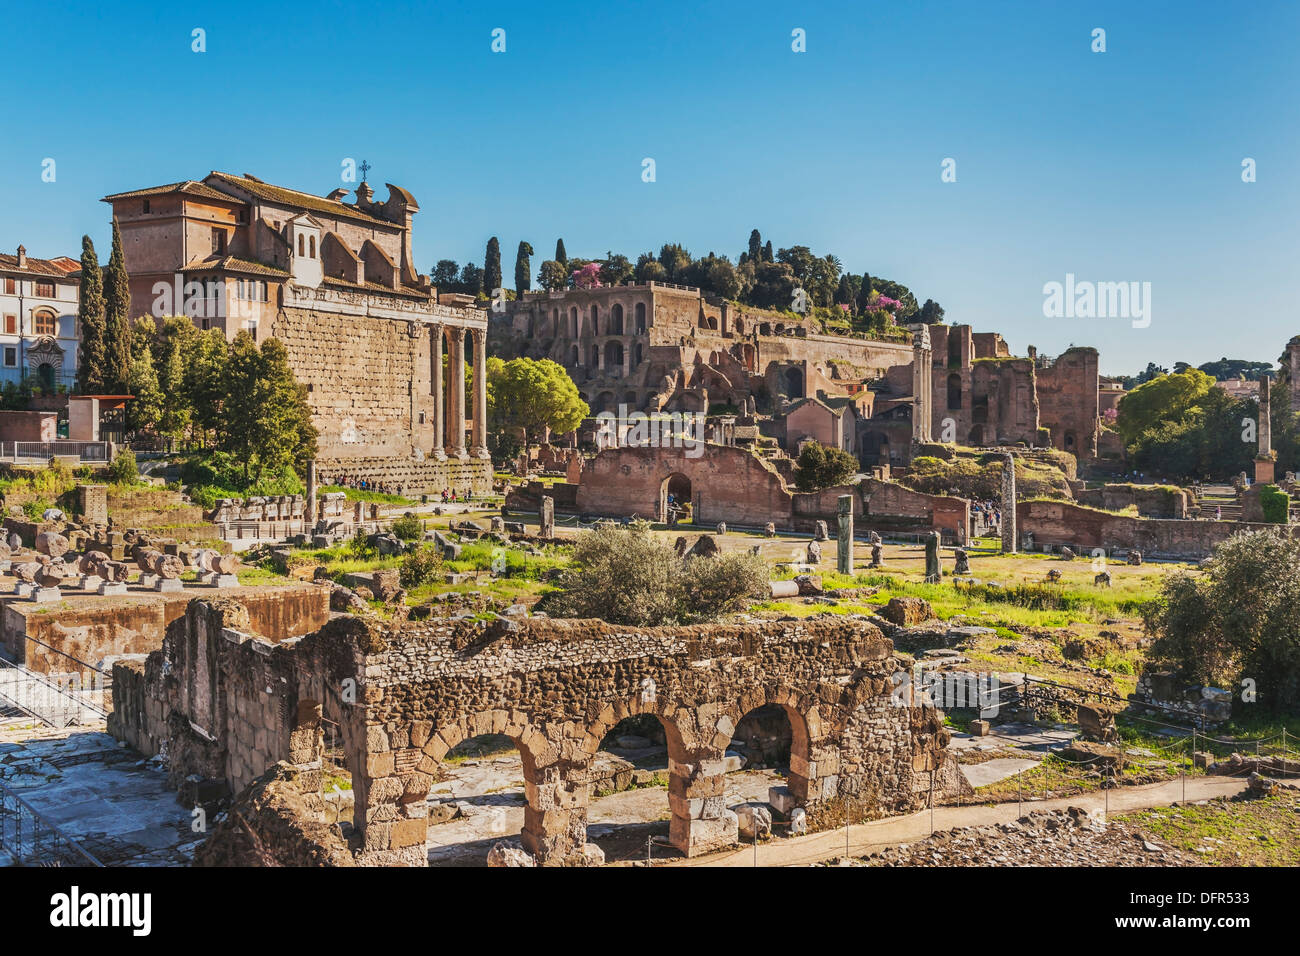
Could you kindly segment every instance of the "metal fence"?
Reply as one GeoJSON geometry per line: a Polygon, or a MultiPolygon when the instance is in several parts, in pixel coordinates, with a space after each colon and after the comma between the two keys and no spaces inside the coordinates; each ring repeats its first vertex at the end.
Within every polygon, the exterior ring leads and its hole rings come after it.
{"type": "Polygon", "coordinates": [[[92,724],[106,719],[110,690],[98,671],[87,679],[78,673],[66,674],[45,674],[34,672],[23,666],[0,658],[0,703],[16,709],[54,728],[92,724]]]}
{"type": "Polygon", "coordinates": [[[5,785],[0,782],[0,855],[9,857],[1,862],[21,866],[56,866],[103,867],[102,863],[5,785]]]}
{"type": "Polygon", "coordinates": [[[52,457],[75,457],[84,462],[105,463],[109,461],[110,441],[97,441],[56,440],[44,442],[28,442],[18,441],[0,442],[0,457],[14,461],[48,462],[52,457]]]}

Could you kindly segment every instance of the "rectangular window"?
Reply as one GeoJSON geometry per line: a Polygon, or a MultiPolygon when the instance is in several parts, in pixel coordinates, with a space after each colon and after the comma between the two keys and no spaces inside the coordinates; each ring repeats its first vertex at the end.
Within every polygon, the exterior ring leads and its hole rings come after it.
{"type": "Polygon", "coordinates": [[[6,367],[12,367],[16,366],[17,349],[14,347],[6,347],[4,350],[4,361],[6,367]]]}
{"type": "Polygon", "coordinates": [[[6,334],[17,334],[17,316],[8,314],[4,316],[4,330],[6,334]]]}
{"type": "Polygon", "coordinates": [[[151,212],[151,205],[149,199],[143,199],[143,212],[147,214],[151,212]]]}
{"type": "Polygon", "coordinates": [[[16,294],[16,280],[12,277],[6,277],[4,280],[5,293],[11,295],[16,294]]]}
{"type": "Polygon", "coordinates": [[[212,250],[216,255],[224,254],[226,247],[226,232],[222,229],[214,228],[212,231],[212,250]]]}
{"type": "Polygon", "coordinates": [[[35,285],[35,297],[42,298],[54,298],[54,284],[51,282],[37,282],[35,285]]]}

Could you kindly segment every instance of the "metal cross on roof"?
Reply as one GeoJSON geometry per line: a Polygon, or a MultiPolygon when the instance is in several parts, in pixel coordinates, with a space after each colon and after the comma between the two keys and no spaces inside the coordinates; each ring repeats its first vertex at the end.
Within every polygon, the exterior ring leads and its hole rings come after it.
{"type": "Polygon", "coordinates": [[[366,182],[366,176],[368,171],[371,167],[369,163],[363,159],[362,163],[359,167],[363,175],[363,182],[366,182]]]}

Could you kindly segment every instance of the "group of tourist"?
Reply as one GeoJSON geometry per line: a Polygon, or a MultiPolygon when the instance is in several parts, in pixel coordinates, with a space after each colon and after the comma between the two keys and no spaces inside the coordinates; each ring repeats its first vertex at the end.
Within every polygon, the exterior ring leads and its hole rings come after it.
{"type": "Polygon", "coordinates": [[[1001,515],[999,504],[992,500],[975,501],[971,507],[972,532],[974,536],[995,535],[1000,533],[1001,515]]]}

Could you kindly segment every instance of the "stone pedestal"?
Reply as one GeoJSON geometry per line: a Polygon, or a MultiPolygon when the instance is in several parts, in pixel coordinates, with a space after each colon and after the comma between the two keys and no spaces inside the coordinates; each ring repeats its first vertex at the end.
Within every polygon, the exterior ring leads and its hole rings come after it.
{"type": "Polygon", "coordinates": [[[150,573],[141,573],[137,582],[140,587],[147,589],[153,589],[158,581],[158,577],[150,573]]]}
{"type": "Polygon", "coordinates": [[[16,596],[21,597],[31,597],[36,589],[36,585],[25,582],[16,582],[12,593],[16,596]]]}
{"type": "Polygon", "coordinates": [[[79,587],[84,590],[95,591],[104,583],[101,577],[93,575],[83,575],[80,580],[79,587]]]}
{"type": "Polygon", "coordinates": [[[213,583],[216,587],[224,588],[235,587],[239,586],[239,581],[237,576],[232,574],[216,574],[213,583]]]}
{"type": "Polygon", "coordinates": [[[34,588],[31,598],[38,603],[45,603],[56,602],[62,599],[62,591],[57,587],[51,588],[34,588]]]}
{"type": "Polygon", "coordinates": [[[98,586],[98,594],[104,596],[118,596],[128,594],[128,585],[124,582],[109,582],[105,581],[98,586]]]}
{"type": "Polygon", "coordinates": [[[217,578],[220,576],[217,572],[202,572],[198,577],[198,582],[202,585],[210,585],[215,586],[217,578]]]}
{"type": "Polygon", "coordinates": [[[164,578],[158,577],[155,581],[153,587],[156,592],[173,592],[182,591],[184,587],[182,580],[178,578],[164,578]]]}
{"type": "Polygon", "coordinates": [[[1271,456],[1260,455],[1255,458],[1254,463],[1254,479],[1256,484],[1272,484],[1275,480],[1275,462],[1271,456]]]}

